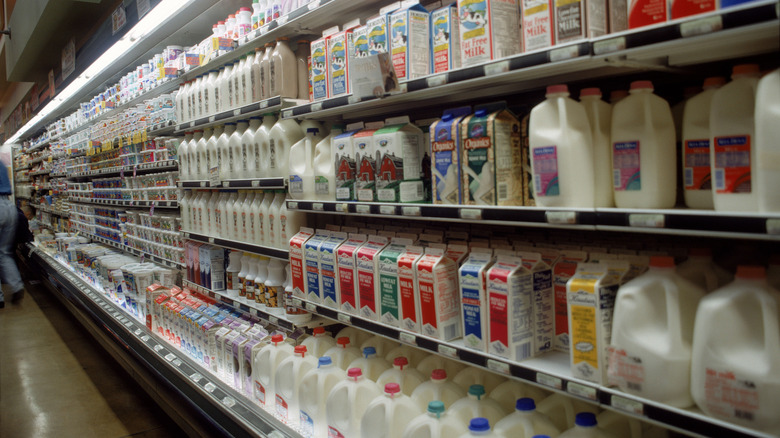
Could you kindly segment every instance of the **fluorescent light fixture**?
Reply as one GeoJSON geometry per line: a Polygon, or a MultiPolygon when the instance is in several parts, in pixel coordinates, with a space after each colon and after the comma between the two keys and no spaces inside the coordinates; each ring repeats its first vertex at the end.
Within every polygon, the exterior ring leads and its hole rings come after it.
{"type": "Polygon", "coordinates": [[[170,0],[163,0],[150,11],[123,37],[99,57],[72,82],[58,94],[26,124],[15,133],[6,143],[14,143],[49,115],[56,112],[66,101],[81,91],[90,81],[108,69],[119,59],[127,54],[131,49],[144,40],[147,35],[167,20],[194,1],[170,0]]]}

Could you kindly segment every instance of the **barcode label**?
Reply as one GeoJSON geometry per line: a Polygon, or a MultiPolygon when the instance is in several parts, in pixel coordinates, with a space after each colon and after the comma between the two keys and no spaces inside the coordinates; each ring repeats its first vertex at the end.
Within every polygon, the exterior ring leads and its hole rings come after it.
{"type": "Polygon", "coordinates": [[[506,183],[499,183],[497,189],[497,196],[499,201],[503,201],[508,199],[509,197],[509,185],[506,183]]]}
{"type": "Polygon", "coordinates": [[[537,193],[538,188],[542,187],[541,186],[541,176],[537,174],[535,175],[533,175],[533,182],[534,188],[533,186],[534,192],[535,193],[537,193]]]}
{"type": "Polygon", "coordinates": [[[521,361],[527,359],[531,357],[531,343],[527,342],[518,346],[516,350],[516,356],[515,361],[521,361]]]}
{"type": "Polygon", "coordinates": [[[725,174],[724,169],[720,168],[720,169],[716,168],[714,173],[715,185],[716,190],[725,190],[725,174]]]}
{"type": "Polygon", "coordinates": [[[694,179],[693,172],[693,168],[689,168],[687,166],[684,170],[684,179],[685,183],[684,183],[686,187],[693,186],[694,184],[693,177],[694,179]]]}
{"type": "Polygon", "coordinates": [[[613,170],[613,185],[616,189],[621,187],[621,174],[620,170],[615,169],[617,170],[613,170]]]}

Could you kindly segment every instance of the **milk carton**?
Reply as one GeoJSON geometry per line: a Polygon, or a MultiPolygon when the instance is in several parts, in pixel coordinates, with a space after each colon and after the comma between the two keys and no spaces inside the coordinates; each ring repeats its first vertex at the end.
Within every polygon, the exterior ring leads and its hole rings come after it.
{"type": "MultiPolygon", "coordinates": [[[[441,119],[433,123],[430,128],[432,184],[432,196],[434,204],[462,204],[462,197],[461,184],[462,180],[461,165],[461,120],[471,112],[470,107],[461,107],[445,111],[441,119]]],[[[453,9],[448,7],[443,9],[453,9]]]]}
{"type": "Polygon", "coordinates": [[[399,82],[424,76],[430,74],[430,13],[418,3],[405,8],[398,9],[389,16],[389,29],[390,43],[393,65],[399,82]]]}
{"type": "Polygon", "coordinates": [[[146,305],[145,318],[147,328],[155,333],[157,328],[160,324],[159,317],[159,313],[156,309],[159,305],[156,300],[162,295],[166,298],[160,302],[167,300],[170,289],[169,289],[158,284],[152,284],[146,288],[145,292],[146,296],[145,301],[146,305]]]}
{"type": "Polygon", "coordinates": [[[338,275],[340,299],[337,307],[342,311],[355,314],[357,313],[357,289],[356,284],[357,278],[356,261],[355,256],[359,248],[365,244],[367,239],[365,234],[350,234],[349,239],[340,246],[337,251],[338,269],[338,275]]]}
{"type": "Polygon", "coordinates": [[[321,244],[319,249],[320,255],[320,274],[322,303],[337,310],[339,301],[339,283],[337,275],[337,248],[346,241],[348,237],[347,233],[343,232],[331,232],[330,236],[326,241],[321,244]]]}
{"type": "Polygon", "coordinates": [[[455,262],[444,256],[444,250],[440,248],[432,248],[428,247],[417,263],[417,275],[416,282],[419,293],[422,334],[445,341],[447,341],[460,337],[462,333],[460,310],[460,300],[457,279],[457,266],[455,262]]]}
{"type": "Polygon", "coordinates": [[[353,143],[353,136],[364,127],[363,123],[347,124],[347,131],[341,134],[337,135],[333,138],[333,145],[331,149],[336,171],[336,201],[348,201],[357,199],[354,190],[356,175],[356,155],[353,143]]]}
{"type": "Polygon", "coordinates": [[[358,58],[364,58],[369,56],[369,45],[368,36],[369,30],[367,25],[357,26],[359,27],[354,28],[352,36],[353,43],[352,47],[353,51],[352,55],[353,59],[358,58]]]}
{"type": "Polygon", "coordinates": [[[441,73],[461,67],[461,57],[460,26],[456,2],[433,11],[430,18],[431,22],[432,73],[441,73]]]}
{"type": "Polygon", "coordinates": [[[459,270],[459,280],[462,310],[464,337],[464,345],[469,348],[485,352],[487,351],[487,334],[488,330],[487,317],[488,312],[487,291],[487,272],[493,262],[492,257],[492,250],[485,248],[474,248],[459,270]]]}
{"type": "Polygon", "coordinates": [[[669,8],[665,0],[628,0],[628,28],[633,29],[653,24],[661,23],[668,20],[669,8]]]}
{"type": "Polygon", "coordinates": [[[384,323],[396,327],[400,327],[400,303],[398,267],[398,260],[405,251],[407,246],[412,244],[412,240],[394,238],[388,246],[383,249],[376,259],[379,282],[378,286],[379,290],[379,320],[384,323]]]}
{"type": "Polygon", "coordinates": [[[555,326],[555,331],[553,347],[555,351],[569,352],[570,343],[568,317],[567,292],[567,284],[570,278],[575,274],[578,264],[586,262],[588,255],[585,251],[567,250],[562,252],[560,257],[557,262],[553,265],[553,279],[555,326]]]}
{"type": "Polygon", "coordinates": [[[304,251],[306,241],[310,239],[314,232],[311,228],[302,227],[298,233],[290,240],[290,248],[289,253],[290,255],[291,279],[293,290],[293,294],[299,297],[306,297],[306,272],[304,266],[304,251]]]}
{"type": "Polygon", "coordinates": [[[390,49],[390,41],[388,29],[388,23],[391,13],[400,7],[400,2],[395,2],[382,8],[378,16],[371,18],[366,21],[367,36],[368,42],[368,55],[375,55],[381,53],[387,53],[390,49]]]}
{"type": "Polygon", "coordinates": [[[357,306],[360,316],[372,320],[378,320],[378,290],[379,292],[377,269],[378,253],[388,244],[388,238],[374,235],[368,237],[368,241],[356,251],[355,257],[357,268],[358,302],[357,306]]]}
{"type": "Polygon", "coordinates": [[[373,134],[374,154],[376,158],[375,169],[375,188],[377,201],[394,202],[421,202],[425,200],[422,177],[422,165],[424,140],[422,130],[409,122],[408,116],[387,119],[384,127],[378,130],[373,134]]]}
{"type": "Polygon", "coordinates": [[[532,273],[533,289],[532,303],[533,309],[534,355],[542,354],[553,349],[554,331],[554,317],[553,276],[551,267],[544,261],[540,253],[518,251],[517,255],[522,258],[523,266],[532,273]]]}
{"type": "Polygon", "coordinates": [[[555,44],[554,11],[554,7],[553,0],[522,0],[522,26],[524,50],[529,51],[551,47],[555,44]]]}
{"type": "Polygon", "coordinates": [[[579,263],[576,273],[567,284],[568,312],[571,345],[570,352],[571,370],[574,377],[600,384],[607,384],[607,350],[611,339],[613,310],[617,291],[623,276],[629,268],[627,262],[623,261],[608,260],[600,263],[579,263]]]}
{"type": "Polygon", "coordinates": [[[205,275],[205,279],[204,286],[214,291],[220,291],[225,290],[225,260],[224,258],[225,252],[223,248],[211,246],[205,246],[200,248],[200,258],[201,270],[205,275]]]}
{"type": "Polygon", "coordinates": [[[462,181],[463,203],[470,205],[521,205],[523,189],[522,184],[522,157],[519,121],[511,112],[505,109],[505,102],[477,107],[475,114],[467,117],[461,122],[462,154],[462,181]]]}
{"type": "Polygon", "coordinates": [[[458,6],[461,44],[461,57],[463,66],[470,66],[510,56],[522,52],[519,28],[518,5],[516,0],[458,0],[458,6]]]}
{"type": "Polygon", "coordinates": [[[533,356],[534,335],[533,324],[533,282],[532,273],[523,266],[523,262],[521,258],[508,255],[499,255],[497,262],[488,270],[487,291],[489,302],[489,315],[490,319],[488,352],[515,361],[520,361],[533,356]]]}
{"type": "Polygon", "coordinates": [[[232,381],[232,385],[239,393],[244,393],[244,377],[242,373],[242,367],[245,360],[244,357],[244,348],[250,339],[246,335],[241,334],[232,341],[231,346],[231,355],[229,359],[230,364],[229,365],[232,380],[228,379],[230,384],[232,381]]]}
{"type": "Polygon", "coordinates": [[[311,75],[310,73],[312,92],[312,96],[315,101],[328,98],[330,89],[329,82],[329,69],[328,42],[329,36],[325,36],[316,40],[311,43],[311,75]]]}
{"type": "Polygon", "coordinates": [[[454,261],[459,268],[465,259],[468,253],[468,246],[467,242],[458,242],[456,243],[451,243],[447,244],[445,251],[445,256],[450,259],[454,261]]]}
{"type": "Polygon", "coordinates": [[[326,230],[318,229],[312,237],[305,242],[304,249],[304,254],[305,260],[304,264],[306,273],[306,295],[307,299],[319,304],[322,300],[321,289],[320,262],[320,253],[319,251],[320,245],[330,237],[330,232],[326,230]]]}
{"type": "Polygon", "coordinates": [[[607,34],[608,24],[608,12],[606,0],[578,0],[574,1],[560,0],[556,0],[554,16],[555,18],[555,44],[559,44],[586,38],[593,38],[607,34]]]}
{"type": "Polygon", "coordinates": [[[415,332],[420,332],[420,319],[419,296],[417,280],[417,263],[422,256],[424,251],[422,247],[418,246],[407,246],[405,252],[401,254],[398,260],[398,269],[400,304],[400,314],[401,328],[415,332]]]}
{"type": "Polygon", "coordinates": [[[367,123],[365,128],[357,133],[353,137],[353,146],[355,155],[356,169],[356,178],[354,192],[357,201],[368,202],[372,202],[376,200],[375,184],[375,171],[378,158],[374,145],[373,136],[378,130],[384,126],[384,122],[367,123]]]}
{"type": "Polygon", "coordinates": [[[329,75],[328,79],[329,89],[328,97],[334,97],[351,93],[350,69],[349,68],[351,60],[354,55],[353,38],[354,29],[359,26],[359,18],[356,23],[354,22],[345,25],[342,31],[331,35],[328,39],[328,69],[329,75]]]}

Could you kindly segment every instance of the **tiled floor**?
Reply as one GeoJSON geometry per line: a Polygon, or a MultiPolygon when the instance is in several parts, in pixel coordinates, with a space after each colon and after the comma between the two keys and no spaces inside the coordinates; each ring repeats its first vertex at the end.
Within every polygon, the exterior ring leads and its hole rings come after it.
{"type": "Polygon", "coordinates": [[[135,437],[176,437],[185,435],[134,382],[130,377],[79,324],[45,288],[28,284],[28,293],[19,305],[6,304],[5,308],[0,310],[0,438],[29,437],[98,437],[102,438],[135,437]]]}

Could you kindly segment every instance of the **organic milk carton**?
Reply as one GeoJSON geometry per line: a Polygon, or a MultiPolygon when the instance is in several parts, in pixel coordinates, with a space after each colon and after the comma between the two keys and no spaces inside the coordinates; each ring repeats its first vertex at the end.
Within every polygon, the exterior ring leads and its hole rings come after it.
{"type": "Polygon", "coordinates": [[[398,260],[405,251],[407,246],[412,244],[412,239],[397,238],[393,238],[388,246],[383,249],[375,259],[377,265],[379,296],[379,320],[384,323],[396,327],[400,327],[400,303],[398,265],[398,260]]]}
{"type": "Polygon", "coordinates": [[[553,19],[554,15],[553,0],[522,0],[522,25],[524,52],[550,47],[555,44],[555,32],[553,19]]]}
{"type": "Polygon", "coordinates": [[[348,201],[357,199],[354,190],[356,175],[356,154],[353,142],[354,135],[365,127],[362,123],[354,123],[347,126],[346,132],[335,136],[332,141],[333,145],[330,152],[333,154],[334,166],[336,170],[336,201],[348,201]]]}
{"type": "Polygon", "coordinates": [[[312,92],[312,96],[315,101],[328,98],[330,89],[329,82],[329,71],[328,40],[330,37],[323,32],[323,37],[312,42],[310,46],[311,54],[311,75],[310,73],[312,92]]]}
{"type": "Polygon", "coordinates": [[[417,275],[416,282],[419,293],[421,324],[422,334],[444,341],[448,341],[460,337],[462,333],[458,284],[458,266],[454,261],[446,257],[443,249],[429,247],[417,263],[417,275]]]}
{"type": "Polygon", "coordinates": [[[339,301],[339,283],[337,275],[337,249],[347,240],[348,236],[346,232],[331,232],[330,236],[326,241],[321,244],[319,249],[320,255],[320,263],[321,289],[322,303],[337,310],[339,301]]]}
{"type": "Polygon", "coordinates": [[[430,74],[430,14],[422,5],[415,4],[405,8],[398,9],[389,16],[389,29],[390,43],[393,65],[399,82],[424,76],[430,74]]]}
{"type": "Polygon", "coordinates": [[[306,240],[309,240],[314,233],[314,229],[302,227],[298,233],[290,240],[290,248],[289,253],[290,255],[291,279],[294,295],[302,298],[306,297],[306,272],[304,266],[304,253],[306,240]]]}
{"type": "Polygon", "coordinates": [[[501,254],[496,262],[488,272],[487,291],[489,303],[489,316],[490,320],[488,352],[511,360],[520,361],[533,356],[534,335],[533,324],[533,282],[532,273],[524,267],[522,258],[501,254]]]}
{"type": "Polygon", "coordinates": [[[320,268],[320,254],[319,249],[321,244],[327,240],[330,236],[330,232],[326,230],[318,229],[312,237],[305,242],[304,249],[304,254],[305,260],[304,264],[306,273],[306,294],[307,299],[318,304],[322,301],[320,268]]]}
{"type": "Polygon", "coordinates": [[[521,47],[517,0],[458,0],[459,19],[461,43],[461,58],[463,66],[470,66],[514,55],[521,52],[521,47]]]}
{"type": "Polygon", "coordinates": [[[358,303],[359,315],[370,320],[378,320],[378,301],[377,297],[379,292],[377,269],[378,254],[388,243],[388,239],[385,237],[374,235],[368,237],[368,241],[358,249],[355,255],[357,269],[358,303]]]}
{"type": "Polygon", "coordinates": [[[566,250],[561,253],[560,259],[553,265],[553,279],[555,326],[555,331],[553,347],[555,351],[569,352],[570,342],[569,329],[567,291],[567,284],[569,280],[575,273],[579,263],[583,263],[587,260],[588,256],[587,252],[572,250],[566,250]]]}
{"type": "Polygon", "coordinates": [[[469,348],[485,352],[487,351],[488,313],[487,290],[487,272],[493,262],[492,250],[487,248],[474,248],[459,270],[459,281],[461,297],[464,337],[464,345],[469,348]]]}
{"type": "Polygon", "coordinates": [[[338,275],[340,298],[338,305],[339,310],[354,314],[357,314],[357,291],[356,283],[357,279],[356,260],[355,256],[358,249],[364,245],[367,239],[365,234],[357,234],[351,233],[348,240],[341,245],[337,250],[338,270],[338,275]]]}
{"type": "Polygon", "coordinates": [[[432,58],[432,73],[441,73],[461,67],[460,26],[456,3],[453,3],[448,6],[445,6],[432,12],[430,18],[431,22],[432,58]]]}
{"type": "Polygon", "coordinates": [[[354,55],[353,38],[354,29],[359,26],[359,19],[345,25],[342,31],[329,36],[328,41],[328,69],[329,75],[328,79],[329,89],[328,97],[334,97],[351,93],[350,66],[351,60],[354,55]]]}
{"type": "Polygon", "coordinates": [[[607,34],[608,24],[608,9],[606,0],[555,0],[554,4],[555,8],[554,18],[555,16],[555,44],[559,44],[586,38],[593,38],[607,34]]]}
{"type": "Polygon", "coordinates": [[[467,106],[445,111],[441,119],[433,123],[430,128],[432,184],[432,196],[434,204],[462,204],[461,184],[462,180],[461,167],[461,122],[463,118],[471,113],[471,108],[467,106]]]}
{"type": "Polygon", "coordinates": [[[418,333],[420,332],[420,320],[419,297],[417,279],[417,263],[422,256],[424,251],[422,247],[418,246],[407,246],[405,250],[400,256],[398,260],[399,293],[400,297],[400,313],[399,318],[401,322],[401,328],[418,333]]]}
{"type": "Polygon", "coordinates": [[[505,103],[501,103],[479,106],[474,114],[463,119],[461,123],[462,153],[462,181],[463,203],[470,205],[522,205],[522,153],[520,145],[520,128],[518,119],[509,111],[505,109],[505,103]]]}
{"type": "Polygon", "coordinates": [[[386,119],[384,127],[376,131],[373,135],[374,153],[376,157],[375,168],[375,190],[377,200],[387,202],[420,202],[425,201],[422,177],[422,164],[424,140],[422,130],[409,122],[408,116],[386,119]]]}
{"type": "Polygon", "coordinates": [[[375,150],[373,136],[378,130],[384,126],[384,122],[372,122],[366,124],[365,128],[357,133],[352,137],[357,172],[354,191],[357,201],[368,202],[372,202],[376,200],[375,183],[375,172],[378,155],[375,150]]]}
{"type": "Polygon", "coordinates": [[[516,255],[522,258],[523,266],[532,273],[533,285],[532,305],[533,307],[534,355],[542,354],[553,349],[554,331],[554,317],[553,276],[551,267],[542,258],[541,253],[518,251],[516,255]]]}
{"type": "Polygon", "coordinates": [[[567,285],[568,312],[571,346],[570,351],[571,369],[574,377],[600,384],[607,384],[607,350],[611,340],[612,318],[615,298],[623,276],[630,269],[626,261],[608,260],[600,263],[582,263],[578,265],[576,273],[569,281],[567,285]]]}

